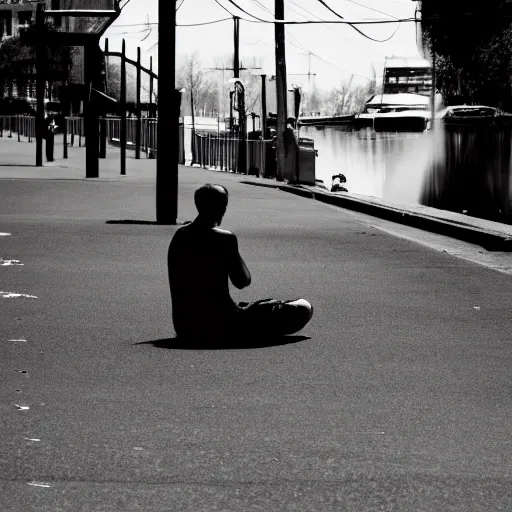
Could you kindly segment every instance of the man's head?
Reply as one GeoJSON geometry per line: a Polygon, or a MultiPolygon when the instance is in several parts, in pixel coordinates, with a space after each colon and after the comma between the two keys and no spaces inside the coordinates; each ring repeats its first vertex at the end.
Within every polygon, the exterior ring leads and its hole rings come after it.
{"type": "Polygon", "coordinates": [[[195,204],[200,217],[207,221],[218,224],[220,224],[227,208],[229,195],[227,189],[221,185],[207,184],[196,190],[194,197],[195,204]]]}

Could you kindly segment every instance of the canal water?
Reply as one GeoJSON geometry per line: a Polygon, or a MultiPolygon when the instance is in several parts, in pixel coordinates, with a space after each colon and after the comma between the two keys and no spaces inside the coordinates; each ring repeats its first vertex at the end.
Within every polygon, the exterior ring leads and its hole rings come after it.
{"type": "Polygon", "coordinates": [[[496,130],[489,128],[448,128],[439,125],[432,131],[421,133],[377,133],[370,129],[347,131],[342,127],[300,127],[300,137],[312,138],[318,153],[316,160],[316,178],[323,180],[329,189],[334,174],[342,173],[346,176],[349,193],[381,198],[400,204],[420,204],[505,223],[512,225],[511,130],[496,130]]]}

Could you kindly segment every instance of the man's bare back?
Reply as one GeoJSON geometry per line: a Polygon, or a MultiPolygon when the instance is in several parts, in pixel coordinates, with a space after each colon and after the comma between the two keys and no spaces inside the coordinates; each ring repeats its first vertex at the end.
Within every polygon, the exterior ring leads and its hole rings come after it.
{"type": "Polygon", "coordinates": [[[227,207],[229,195],[225,187],[207,184],[196,191],[194,198],[199,213],[195,220],[177,230],[169,246],[168,259],[168,269],[171,294],[174,327],[178,336],[208,341],[235,335],[248,336],[255,333],[278,334],[290,334],[299,330],[307,324],[313,313],[312,305],[303,299],[284,301],[266,299],[252,303],[235,303],[229,294],[229,279],[239,290],[251,284],[251,275],[239,251],[237,238],[232,232],[219,228],[227,207]]]}

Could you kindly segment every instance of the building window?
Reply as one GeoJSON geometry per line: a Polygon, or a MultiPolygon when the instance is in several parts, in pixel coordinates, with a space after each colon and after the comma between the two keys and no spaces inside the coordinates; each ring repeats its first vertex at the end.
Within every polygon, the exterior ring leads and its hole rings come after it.
{"type": "Polygon", "coordinates": [[[2,10],[0,13],[0,38],[7,36],[12,36],[12,11],[2,10]]]}

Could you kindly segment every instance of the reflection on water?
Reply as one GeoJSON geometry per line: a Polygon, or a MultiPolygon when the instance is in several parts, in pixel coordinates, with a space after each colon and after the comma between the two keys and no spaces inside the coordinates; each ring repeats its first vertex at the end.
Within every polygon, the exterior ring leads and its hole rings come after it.
{"type": "Polygon", "coordinates": [[[329,189],[333,175],[341,172],[346,175],[349,193],[372,196],[403,204],[421,204],[512,224],[511,155],[512,146],[510,130],[494,130],[487,128],[451,128],[446,130],[440,125],[434,130],[421,133],[376,133],[369,129],[358,131],[348,131],[335,127],[301,127],[300,136],[314,139],[318,155],[316,162],[316,175],[329,189]]]}

